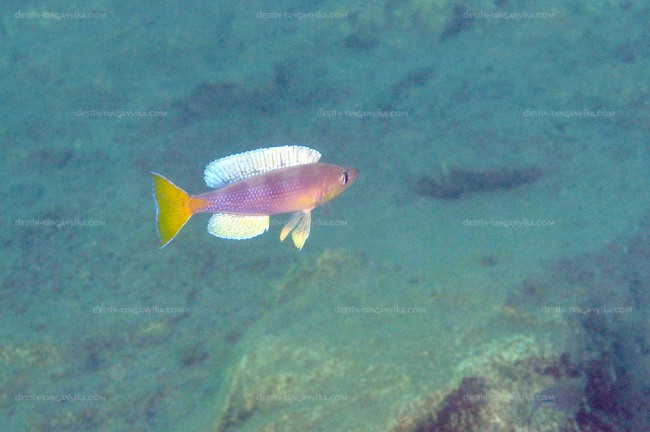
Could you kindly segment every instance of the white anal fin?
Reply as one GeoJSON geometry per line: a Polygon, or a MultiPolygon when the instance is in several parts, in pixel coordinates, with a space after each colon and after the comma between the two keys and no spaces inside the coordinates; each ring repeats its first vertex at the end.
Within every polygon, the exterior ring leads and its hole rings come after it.
{"type": "Polygon", "coordinates": [[[282,230],[280,236],[280,240],[283,241],[291,231],[294,244],[300,251],[310,234],[311,220],[311,210],[307,210],[295,213],[294,213],[289,221],[282,230]]]}
{"type": "Polygon", "coordinates": [[[255,216],[225,214],[214,214],[210,219],[208,225],[208,231],[212,234],[218,237],[228,239],[235,239],[239,240],[252,238],[262,234],[269,229],[269,215],[255,216]]]}

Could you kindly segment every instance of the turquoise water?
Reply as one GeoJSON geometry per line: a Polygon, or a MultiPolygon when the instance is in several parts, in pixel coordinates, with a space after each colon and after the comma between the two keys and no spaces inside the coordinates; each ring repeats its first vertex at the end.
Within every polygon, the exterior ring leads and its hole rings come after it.
{"type": "Polygon", "coordinates": [[[650,193],[649,6],[641,1],[383,1],[373,2],[200,2],[178,5],[172,2],[4,2],[0,33],[2,179],[0,183],[4,212],[0,229],[0,431],[510,431],[649,430],[650,324],[650,193]],[[208,215],[195,215],[167,247],[158,249],[150,171],[161,173],[191,193],[207,192],[202,172],[212,160],[250,149],[298,143],[321,151],[321,162],[359,168],[360,176],[345,193],[313,212],[310,236],[301,252],[278,236],[289,215],[272,216],[269,233],[246,241],[217,239],[206,231],[208,215]]]}

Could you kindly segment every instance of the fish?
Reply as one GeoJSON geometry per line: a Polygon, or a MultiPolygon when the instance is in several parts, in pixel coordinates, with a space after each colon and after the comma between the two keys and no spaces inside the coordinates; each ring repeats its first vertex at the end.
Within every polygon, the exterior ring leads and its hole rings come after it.
{"type": "Polygon", "coordinates": [[[200,213],[213,213],[207,225],[209,233],[219,238],[241,240],[259,236],[268,230],[271,215],[293,213],[279,235],[283,242],[290,233],[295,247],[301,250],[310,234],[311,220],[311,211],[334,198],[355,182],[359,172],[356,168],[318,163],[321,155],[318,151],[302,145],[287,145],[257,149],[232,155],[216,160],[205,167],[204,178],[207,186],[215,190],[192,196],[160,174],[152,172],[154,196],[156,207],[156,225],[161,249],[169,244],[193,215],[200,213]]]}

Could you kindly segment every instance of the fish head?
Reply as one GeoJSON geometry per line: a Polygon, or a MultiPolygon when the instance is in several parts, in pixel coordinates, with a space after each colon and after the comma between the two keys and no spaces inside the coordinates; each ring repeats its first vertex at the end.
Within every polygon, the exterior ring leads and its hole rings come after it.
{"type": "Polygon", "coordinates": [[[352,184],[353,184],[358,176],[358,169],[350,167],[344,167],[332,166],[324,180],[322,186],[322,202],[329,201],[337,196],[352,184]]]}

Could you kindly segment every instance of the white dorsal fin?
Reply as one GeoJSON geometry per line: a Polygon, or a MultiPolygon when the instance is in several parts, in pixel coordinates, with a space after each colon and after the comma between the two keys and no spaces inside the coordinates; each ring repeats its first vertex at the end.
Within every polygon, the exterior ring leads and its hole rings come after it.
{"type": "Polygon", "coordinates": [[[228,184],[274,170],[299,165],[316,163],[320,158],[321,154],[317,151],[304,146],[293,145],[265,148],[240,153],[216,160],[206,167],[204,175],[207,186],[213,188],[221,188],[228,184]]]}

